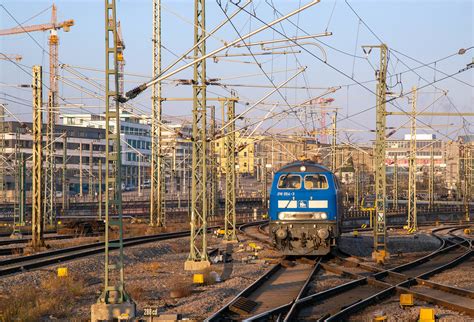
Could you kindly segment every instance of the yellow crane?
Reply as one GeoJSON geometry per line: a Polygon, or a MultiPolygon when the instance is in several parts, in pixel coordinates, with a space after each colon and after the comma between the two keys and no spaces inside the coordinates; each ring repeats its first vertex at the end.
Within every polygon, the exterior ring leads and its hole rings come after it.
{"type": "Polygon", "coordinates": [[[124,91],[124,70],[125,62],[124,55],[125,43],[123,39],[121,28],[121,24],[118,20],[117,27],[117,61],[118,67],[119,87],[119,91],[120,95],[123,95],[124,91]]]}
{"type": "MultiPolygon", "coordinates": [[[[50,61],[49,59],[50,85],[50,94],[52,98],[52,105],[55,109],[58,107],[57,100],[58,87],[57,83],[58,73],[58,47],[59,43],[58,30],[62,29],[66,32],[70,31],[70,27],[74,25],[74,20],[71,19],[60,22],[57,21],[57,9],[54,3],[51,10],[51,19],[50,23],[27,26],[23,26],[7,29],[0,30],[0,36],[10,35],[40,31],[50,31],[49,40],[48,38],[50,61]]],[[[55,113],[55,120],[57,121],[59,116],[58,113],[55,113]]]]}

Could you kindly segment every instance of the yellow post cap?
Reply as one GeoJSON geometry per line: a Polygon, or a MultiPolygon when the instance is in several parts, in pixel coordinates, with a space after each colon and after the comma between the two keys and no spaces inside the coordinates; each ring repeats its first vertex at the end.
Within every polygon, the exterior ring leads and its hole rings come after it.
{"type": "Polygon", "coordinates": [[[57,269],[57,276],[60,277],[67,277],[68,275],[68,268],[66,267],[61,267],[57,269]]]}
{"type": "Polygon", "coordinates": [[[435,313],[434,309],[430,308],[422,308],[420,309],[419,322],[435,322],[435,313]]]}
{"type": "Polygon", "coordinates": [[[412,306],[414,305],[414,301],[413,294],[400,294],[400,305],[403,306],[412,306]]]}
{"type": "Polygon", "coordinates": [[[194,274],[193,277],[193,283],[196,284],[203,284],[204,282],[204,275],[202,274],[194,274]]]}

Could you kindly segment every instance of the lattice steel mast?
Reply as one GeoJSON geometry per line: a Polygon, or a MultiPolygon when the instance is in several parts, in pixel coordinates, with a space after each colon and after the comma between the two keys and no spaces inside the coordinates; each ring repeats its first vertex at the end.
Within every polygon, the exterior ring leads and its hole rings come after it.
{"type": "Polygon", "coordinates": [[[89,173],[88,180],[89,178],[88,185],[88,194],[91,199],[91,201],[94,196],[94,184],[93,177],[94,179],[93,172],[93,142],[91,141],[89,145],[89,173]]]}
{"type": "MultiPolygon", "coordinates": [[[[4,106],[0,103],[0,163],[5,163],[6,163],[5,152],[5,110],[4,106]]],[[[4,191],[5,169],[5,165],[3,164],[0,167],[0,191],[2,192],[4,191]]]]}
{"type": "Polygon", "coordinates": [[[434,184],[435,178],[434,173],[435,175],[434,158],[434,151],[433,144],[430,148],[430,156],[429,177],[428,189],[429,209],[433,211],[434,205],[434,184]]]}
{"type": "Polygon", "coordinates": [[[394,160],[394,171],[393,190],[393,208],[396,210],[398,210],[399,203],[398,200],[399,193],[398,190],[398,159],[397,155],[395,155],[394,160]]]}
{"type": "Polygon", "coordinates": [[[62,216],[66,215],[66,213],[68,206],[68,197],[69,191],[68,187],[67,170],[67,132],[63,132],[63,142],[62,169],[62,194],[63,192],[62,199],[62,216]]]}
{"type": "Polygon", "coordinates": [[[104,288],[102,293],[98,300],[99,303],[113,304],[118,303],[130,302],[131,300],[125,290],[124,279],[123,234],[122,201],[121,182],[121,155],[120,132],[120,111],[118,98],[119,94],[118,60],[117,49],[117,30],[116,7],[115,0],[105,0],[105,45],[106,75],[105,86],[106,101],[105,112],[106,132],[105,197],[105,220],[106,224],[105,235],[105,273],[104,288]],[[110,232],[113,226],[118,227],[117,231],[119,240],[112,242],[110,232]],[[110,254],[114,249],[119,253],[114,256],[110,254]]]}
{"type": "Polygon", "coordinates": [[[23,154],[20,149],[20,129],[18,128],[16,132],[15,141],[15,152],[14,156],[15,164],[15,195],[14,216],[14,220],[12,236],[13,237],[21,236],[20,226],[24,225],[25,194],[24,177],[25,170],[24,163],[24,158],[23,154]]]}
{"type": "Polygon", "coordinates": [[[462,152],[461,159],[463,159],[463,175],[464,179],[463,184],[463,204],[464,210],[465,220],[469,222],[470,220],[470,202],[472,198],[472,175],[473,169],[472,171],[473,164],[472,157],[471,153],[472,153],[471,147],[468,145],[461,146],[464,148],[462,152]]]}
{"type": "Polygon", "coordinates": [[[209,172],[208,170],[209,178],[210,191],[209,198],[209,217],[212,221],[216,219],[218,202],[217,171],[216,145],[215,141],[216,135],[215,105],[210,106],[211,114],[210,125],[209,132],[210,130],[209,159],[209,172]]]}
{"type": "Polygon", "coordinates": [[[412,107],[411,114],[410,141],[409,168],[408,198],[408,216],[407,223],[409,232],[415,232],[417,229],[417,199],[416,192],[417,194],[416,183],[417,162],[416,159],[417,154],[416,139],[416,122],[417,88],[413,86],[412,91],[412,96],[411,103],[412,107]]]}
{"type": "Polygon", "coordinates": [[[334,175],[337,167],[337,117],[337,112],[334,112],[333,116],[332,117],[332,134],[331,155],[331,169],[334,175]]]}
{"type": "Polygon", "coordinates": [[[225,180],[226,184],[225,195],[225,214],[224,219],[225,223],[224,227],[225,231],[225,240],[231,242],[237,242],[236,229],[236,211],[235,207],[236,201],[236,155],[235,124],[235,103],[237,99],[233,98],[229,98],[224,102],[227,106],[227,125],[228,123],[227,132],[224,139],[225,141],[226,167],[226,175],[225,180]]]}
{"type": "Polygon", "coordinates": [[[261,168],[261,173],[262,179],[261,177],[262,185],[262,205],[263,211],[266,211],[268,206],[268,183],[267,164],[267,159],[265,158],[261,158],[261,163],[262,161],[261,168]]]}
{"type": "Polygon", "coordinates": [[[46,145],[44,187],[44,220],[50,225],[54,225],[56,220],[55,207],[55,151],[54,147],[55,143],[55,121],[57,99],[55,99],[56,91],[52,90],[49,93],[47,114],[46,145]]]}
{"type": "Polygon", "coordinates": [[[386,92],[387,58],[388,48],[384,43],[383,45],[363,46],[364,50],[369,47],[369,53],[372,48],[378,48],[380,51],[380,62],[379,69],[376,73],[377,82],[376,99],[376,138],[374,163],[375,169],[375,209],[374,242],[374,250],[371,256],[378,262],[383,262],[389,255],[386,246],[386,166],[385,162],[386,140],[386,92]]]}
{"type": "Polygon", "coordinates": [[[103,159],[99,158],[98,165],[98,188],[99,186],[98,193],[98,219],[101,220],[102,220],[102,196],[102,184],[103,186],[102,179],[102,160],[103,159]]]}
{"type": "Polygon", "coordinates": [[[354,190],[354,206],[357,210],[359,207],[360,203],[360,174],[358,166],[354,171],[356,172],[354,174],[355,178],[355,182],[354,180],[355,185],[354,190]]]}
{"type": "Polygon", "coordinates": [[[82,199],[83,195],[83,155],[82,153],[83,149],[82,140],[79,144],[79,195],[82,199]]]}
{"type": "Polygon", "coordinates": [[[42,116],[42,67],[37,65],[33,66],[33,82],[32,86],[33,90],[33,148],[32,191],[32,239],[31,244],[34,249],[38,249],[44,246],[43,231],[43,221],[44,215],[43,210],[43,200],[42,191],[43,187],[42,164],[42,125],[43,121],[42,116]]]}
{"type": "MultiPolygon", "coordinates": [[[[206,193],[207,183],[207,166],[206,105],[206,59],[198,60],[194,63],[193,102],[193,128],[192,175],[191,216],[190,227],[191,225],[190,252],[188,258],[185,264],[185,270],[192,270],[209,266],[207,251],[207,213],[208,209],[206,193]]],[[[205,0],[195,0],[194,16],[194,43],[196,46],[194,52],[194,58],[195,60],[206,55],[206,41],[202,41],[205,36],[205,0]]]]}
{"type": "MultiPolygon", "coordinates": [[[[165,226],[165,188],[164,166],[161,140],[162,140],[161,122],[162,120],[162,103],[161,82],[156,82],[152,87],[152,111],[151,128],[152,126],[151,145],[152,149],[151,154],[151,178],[150,201],[150,226],[165,226]]],[[[161,0],[153,0],[153,37],[152,41],[153,51],[153,59],[152,63],[153,77],[154,78],[161,74],[161,0]]]]}

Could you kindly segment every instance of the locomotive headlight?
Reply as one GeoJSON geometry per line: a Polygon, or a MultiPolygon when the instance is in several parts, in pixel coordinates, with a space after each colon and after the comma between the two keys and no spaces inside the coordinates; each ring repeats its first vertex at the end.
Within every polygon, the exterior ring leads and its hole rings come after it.
{"type": "Polygon", "coordinates": [[[322,220],[323,220],[327,219],[327,214],[324,212],[317,212],[313,213],[313,219],[322,220]]]}
{"type": "Polygon", "coordinates": [[[286,238],[288,235],[287,231],[282,228],[279,228],[275,233],[276,238],[282,240],[286,239],[286,238]]]}
{"type": "Polygon", "coordinates": [[[303,172],[307,171],[306,170],[306,168],[304,165],[300,167],[300,171],[303,172]]]}
{"type": "Polygon", "coordinates": [[[318,229],[317,233],[319,237],[323,240],[326,240],[329,236],[329,231],[325,228],[320,228],[322,229],[318,229]]]}

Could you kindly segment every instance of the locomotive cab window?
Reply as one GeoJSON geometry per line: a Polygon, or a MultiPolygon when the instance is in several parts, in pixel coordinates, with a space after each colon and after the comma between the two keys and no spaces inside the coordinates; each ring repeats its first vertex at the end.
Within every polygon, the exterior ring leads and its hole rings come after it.
{"type": "Polygon", "coordinates": [[[278,184],[278,188],[281,189],[300,189],[301,187],[301,176],[299,175],[281,175],[279,179],[278,184]]]}
{"type": "Polygon", "coordinates": [[[317,174],[313,174],[311,175],[306,175],[304,179],[304,185],[305,189],[309,190],[318,189],[326,189],[328,188],[328,184],[327,179],[325,175],[317,174]]]}

